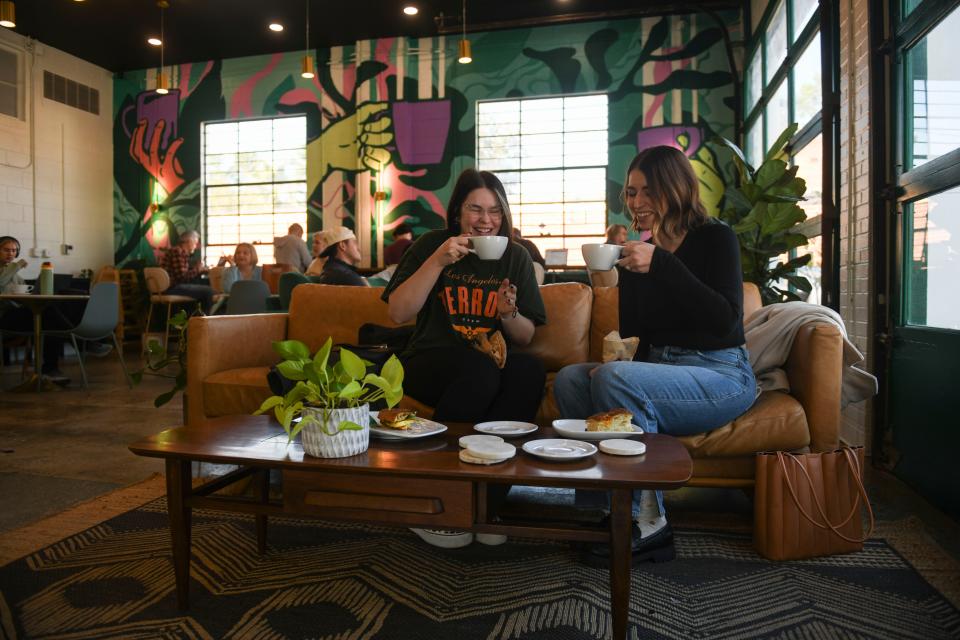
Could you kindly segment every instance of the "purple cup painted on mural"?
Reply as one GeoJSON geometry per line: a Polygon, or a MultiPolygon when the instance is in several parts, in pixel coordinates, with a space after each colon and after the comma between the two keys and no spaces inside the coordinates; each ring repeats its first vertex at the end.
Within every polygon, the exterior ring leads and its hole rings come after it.
{"type": "Polygon", "coordinates": [[[401,162],[406,165],[429,165],[439,163],[443,157],[448,137],[451,118],[451,104],[449,100],[429,100],[409,102],[400,101],[392,103],[392,119],[397,151],[401,162]]]}
{"type": "Polygon", "coordinates": [[[132,137],[133,131],[141,121],[146,120],[147,124],[142,143],[144,151],[148,151],[158,122],[164,121],[164,125],[159,147],[163,153],[178,136],[178,123],[180,96],[180,89],[170,89],[167,94],[159,94],[154,91],[141,92],[137,97],[136,105],[130,104],[122,111],[120,119],[123,127],[128,137],[132,137]],[[134,112],[135,108],[136,121],[130,126],[128,115],[134,112]]]}
{"type": "Polygon", "coordinates": [[[668,146],[676,148],[682,151],[689,157],[694,155],[700,147],[702,143],[703,134],[701,129],[695,126],[664,126],[642,130],[638,133],[637,142],[638,152],[654,146],[668,146]],[[687,137],[689,141],[686,147],[682,146],[679,140],[682,136],[687,137]]]}

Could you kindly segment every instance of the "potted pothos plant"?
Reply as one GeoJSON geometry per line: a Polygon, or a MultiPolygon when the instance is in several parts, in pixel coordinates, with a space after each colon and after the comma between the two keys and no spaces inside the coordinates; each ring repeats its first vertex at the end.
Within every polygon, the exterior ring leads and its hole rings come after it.
{"type": "Polygon", "coordinates": [[[802,299],[797,290],[805,297],[811,290],[811,283],[796,271],[808,263],[812,257],[808,254],[785,260],[777,259],[782,255],[807,244],[807,237],[798,231],[798,227],[807,217],[797,202],[804,200],[806,182],[797,176],[798,166],[788,167],[784,149],[797,130],[795,122],[784,130],[770,148],[757,168],[751,166],[738,146],[726,138],[718,137],[717,141],[733,152],[736,175],[726,187],[719,217],[730,225],[738,237],[741,250],[741,264],[744,280],[755,283],[758,287],[764,304],[802,299]]]}
{"type": "Polygon", "coordinates": [[[402,384],[404,373],[402,365],[394,354],[383,365],[380,375],[366,370],[374,364],[341,347],[339,361],[331,365],[332,339],[328,339],[312,358],[305,343],[295,340],[273,342],[273,348],[284,359],[277,367],[278,373],[297,384],[285,394],[272,396],[264,401],[255,414],[261,414],[272,410],[287,434],[289,443],[300,433],[304,453],[317,457],[332,458],[352,456],[367,450],[369,443],[369,404],[382,398],[391,409],[403,396],[402,384]]]}

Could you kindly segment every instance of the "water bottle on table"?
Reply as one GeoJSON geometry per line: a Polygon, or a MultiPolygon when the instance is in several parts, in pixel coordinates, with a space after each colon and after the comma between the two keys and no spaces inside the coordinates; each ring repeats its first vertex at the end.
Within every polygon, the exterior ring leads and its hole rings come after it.
{"type": "Polygon", "coordinates": [[[50,295],[54,294],[54,272],[52,262],[43,262],[41,267],[39,279],[40,295],[50,295]]]}

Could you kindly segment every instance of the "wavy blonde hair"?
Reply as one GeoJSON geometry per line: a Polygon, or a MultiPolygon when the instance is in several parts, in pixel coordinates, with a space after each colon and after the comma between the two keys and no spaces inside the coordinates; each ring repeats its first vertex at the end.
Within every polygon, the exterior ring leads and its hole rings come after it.
{"type": "MultiPolygon", "coordinates": [[[[659,238],[662,232],[671,237],[677,237],[692,229],[708,222],[709,218],[699,196],[699,180],[683,151],[667,146],[655,146],[646,149],[638,154],[631,162],[626,173],[625,186],[630,173],[637,169],[644,174],[651,199],[661,208],[653,225],[652,232],[654,238],[659,238]]],[[[632,223],[634,230],[640,232],[635,219],[632,223]]],[[[625,200],[625,189],[621,196],[625,200]]]]}

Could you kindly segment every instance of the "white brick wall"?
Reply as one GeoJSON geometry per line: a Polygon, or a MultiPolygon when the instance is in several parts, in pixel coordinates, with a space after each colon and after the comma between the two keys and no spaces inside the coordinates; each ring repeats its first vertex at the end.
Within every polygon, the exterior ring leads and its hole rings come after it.
{"type": "Polygon", "coordinates": [[[95,269],[113,262],[113,209],[112,74],[106,70],[41,43],[36,43],[32,74],[26,39],[12,31],[0,28],[0,45],[19,52],[27,94],[23,102],[23,120],[0,115],[0,235],[14,235],[23,245],[22,255],[30,264],[26,271],[27,278],[37,275],[42,260],[51,260],[57,273],[76,273],[85,268],[95,269]],[[43,98],[42,82],[44,69],[98,89],[100,93],[100,115],[95,115],[43,98]],[[30,117],[35,121],[35,162],[30,166],[30,117]],[[75,247],[69,255],[62,255],[60,245],[66,243],[75,247]],[[34,171],[36,176],[36,200],[33,196],[34,171]],[[33,90],[33,112],[29,93],[33,90]],[[31,257],[31,250],[37,251],[38,257],[31,257]],[[44,249],[49,257],[38,256],[44,249]]]}
{"type": "MultiPolygon", "coordinates": [[[[869,62],[868,0],[840,0],[840,87],[841,93],[840,140],[840,312],[852,341],[866,356],[868,370],[874,371],[874,364],[868,348],[873,327],[870,302],[874,294],[871,288],[872,276],[870,249],[869,219],[872,195],[869,188],[870,139],[869,116],[870,81],[869,62]]],[[[869,401],[848,406],[842,413],[841,437],[850,444],[865,444],[869,447],[873,404],[869,401]]]]}

